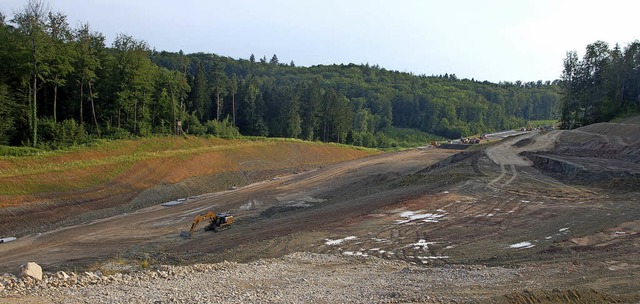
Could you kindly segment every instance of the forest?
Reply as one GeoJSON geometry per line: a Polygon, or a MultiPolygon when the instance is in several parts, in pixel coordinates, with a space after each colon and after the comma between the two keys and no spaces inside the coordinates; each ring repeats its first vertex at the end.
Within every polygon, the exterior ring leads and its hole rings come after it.
{"type": "MultiPolygon", "coordinates": [[[[388,148],[433,138],[457,138],[489,132],[522,127],[532,120],[558,119],[561,115],[561,81],[509,82],[494,83],[459,78],[454,74],[428,76],[390,70],[370,64],[340,64],[305,67],[279,61],[277,55],[236,59],[209,53],[192,53],[157,51],[144,41],[124,34],[118,34],[111,45],[107,45],[105,36],[87,23],[71,29],[66,14],[50,10],[42,1],[30,0],[23,9],[10,17],[0,13],[0,145],[25,146],[47,149],[54,149],[85,143],[98,138],[121,138],[187,134],[229,137],[246,136],[282,137],[374,147],[388,148]]],[[[564,106],[562,111],[576,112],[564,106]]]]}
{"type": "Polygon", "coordinates": [[[596,41],[586,47],[584,57],[580,60],[576,51],[569,51],[564,61],[564,68],[561,81],[562,104],[561,111],[561,126],[566,129],[570,129],[594,123],[605,122],[617,117],[633,115],[640,112],[640,42],[636,40],[622,48],[617,43],[612,50],[607,43],[602,41],[596,41]]]}

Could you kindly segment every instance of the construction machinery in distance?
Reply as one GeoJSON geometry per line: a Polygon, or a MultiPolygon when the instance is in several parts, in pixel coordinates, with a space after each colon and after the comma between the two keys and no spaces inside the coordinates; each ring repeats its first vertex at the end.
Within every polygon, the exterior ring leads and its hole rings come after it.
{"type": "Polygon", "coordinates": [[[228,229],[234,221],[234,216],[229,213],[217,213],[210,211],[206,212],[208,213],[198,215],[194,218],[193,222],[189,231],[182,231],[180,235],[185,238],[191,238],[197,227],[200,222],[204,220],[209,220],[209,224],[204,228],[205,231],[209,231],[213,230],[215,232],[228,229]]]}

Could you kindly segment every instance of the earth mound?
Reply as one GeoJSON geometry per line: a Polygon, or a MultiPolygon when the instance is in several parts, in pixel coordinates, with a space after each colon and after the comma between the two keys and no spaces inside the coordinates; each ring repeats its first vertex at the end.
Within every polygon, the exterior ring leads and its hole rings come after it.
{"type": "Polygon", "coordinates": [[[535,167],[557,178],[577,183],[607,188],[621,189],[640,186],[640,118],[636,117],[619,123],[598,123],[572,130],[561,132],[553,145],[548,151],[530,152],[523,152],[533,163],[535,167]]]}

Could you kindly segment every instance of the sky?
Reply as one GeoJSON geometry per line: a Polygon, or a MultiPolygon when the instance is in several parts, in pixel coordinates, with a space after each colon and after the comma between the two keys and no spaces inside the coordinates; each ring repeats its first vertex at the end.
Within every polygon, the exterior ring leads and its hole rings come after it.
{"type": "MultiPolygon", "coordinates": [[[[91,28],[105,35],[109,45],[119,32],[144,41],[157,50],[213,53],[224,56],[247,59],[253,54],[257,58],[277,56],[282,64],[292,62],[299,66],[348,63],[378,65],[389,70],[429,75],[454,74],[458,77],[490,82],[553,80],[559,78],[562,71],[562,63],[567,51],[576,50],[581,57],[587,45],[598,40],[623,46],[640,38],[637,15],[640,10],[640,1],[634,0],[468,0],[433,1],[427,0],[173,0],[48,0],[51,10],[65,13],[72,28],[77,28],[81,23],[88,22],[91,28]]],[[[27,0],[0,0],[0,9],[9,19],[26,4],[27,0]]]]}

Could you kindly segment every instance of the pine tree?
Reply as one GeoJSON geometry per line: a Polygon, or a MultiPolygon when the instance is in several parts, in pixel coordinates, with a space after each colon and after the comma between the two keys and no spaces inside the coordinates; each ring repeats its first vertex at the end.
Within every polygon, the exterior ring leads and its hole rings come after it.
{"type": "Polygon", "coordinates": [[[279,64],[279,61],[277,56],[275,55],[277,54],[274,54],[269,62],[271,64],[275,65],[279,64]]]}

